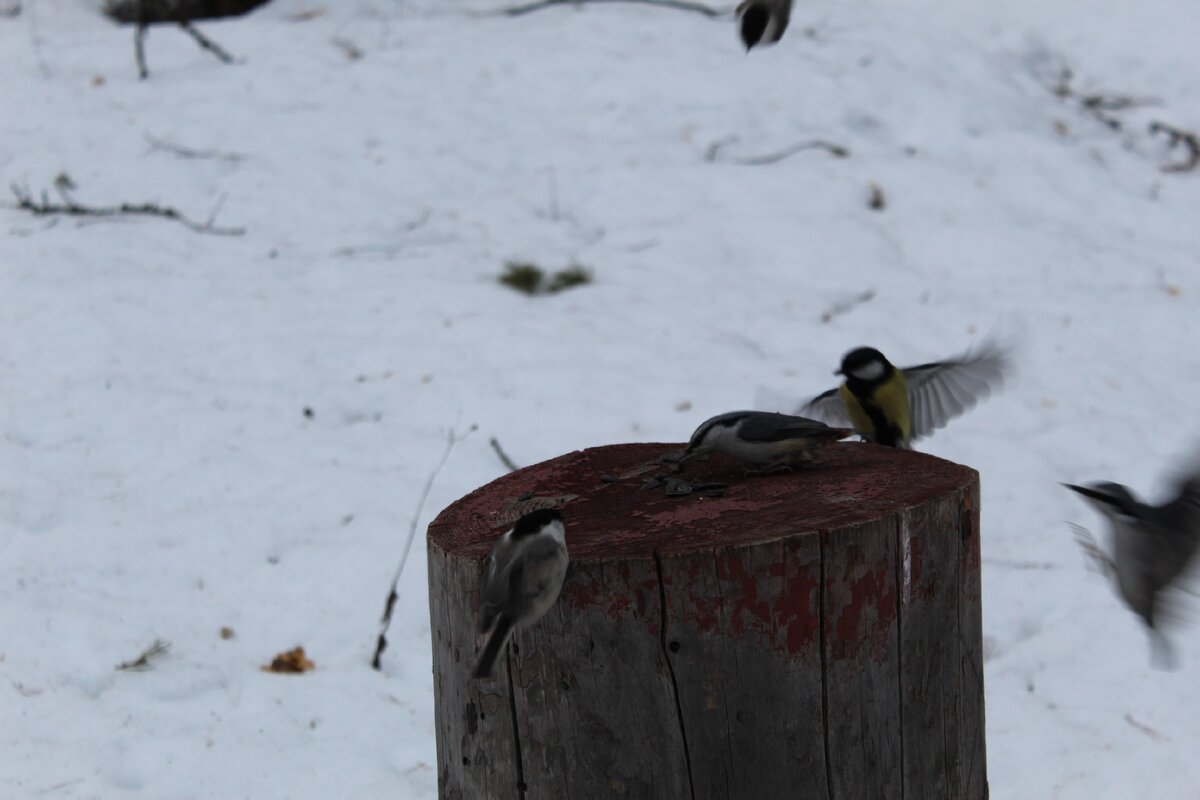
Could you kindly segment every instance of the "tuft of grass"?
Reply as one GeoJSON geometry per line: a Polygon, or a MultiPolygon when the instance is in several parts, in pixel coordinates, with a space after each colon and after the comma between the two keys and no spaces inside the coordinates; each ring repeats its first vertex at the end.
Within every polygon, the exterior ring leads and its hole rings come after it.
{"type": "Polygon", "coordinates": [[[532,263],[511,261],[505,263],[505,271],[497,278],[501,283],[515,290],[532,296],[541,292],[545,278],[545,274],[543,270],[532,263]]]}
{"type": "Polygon", "coordinates": [[[554,273],[546,287],[546,292],[552,294],[563,290],[590,283],[593,279],[591,271],[582,265],[574,264],[567,268],[554,273]]]}
{"type": "Polygon", "coordinates": [[[169,653],[171,646],[170,642],[160,639],[155,639],[150,646],[143,651],[137,658],[117,665],[114,669],[132,671],[143,671],[152,668],[153,662],[169,653]]]}
{"type": "Polygon", "coordinates": [[[568,267],[548,275],[543,269],[532,263],[517,261],[507,261],[504,270],[497,280],[503,284],[515,290],[531,296],[554,294],[574,287],[591,283],[593,279],[592,271],[581,265],[573,263],[568,267]]]}

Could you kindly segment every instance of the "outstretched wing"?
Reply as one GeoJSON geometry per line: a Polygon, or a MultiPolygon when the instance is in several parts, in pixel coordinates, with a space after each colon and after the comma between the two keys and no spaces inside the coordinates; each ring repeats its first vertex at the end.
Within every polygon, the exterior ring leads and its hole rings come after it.
{"type": "Polygon", "coordinates": [[[1009,352],[993,343],[988,343],[955,359],[902,369],[907,383],[911,422],[910,440],[919,439],[946,425],[950,420],[964,413],[1000,386],[1011,365],[1009,352]]]}
{"type": "Polygon", "coordinates": [[[830,436],[834,431],[825,423],[802,417],[782,414],[756,413],[745,418],[738,430],[739,436],[745,440],[759,442],[774,442],[816,436],[830,436]]]}
{"type": "Polygon", "coordinates": [[[808,417],[839,427],[853,427],[853,422],[839,394],[839,388],[835,387],[817,396],[798,409],[795,413],[808,417]]]}

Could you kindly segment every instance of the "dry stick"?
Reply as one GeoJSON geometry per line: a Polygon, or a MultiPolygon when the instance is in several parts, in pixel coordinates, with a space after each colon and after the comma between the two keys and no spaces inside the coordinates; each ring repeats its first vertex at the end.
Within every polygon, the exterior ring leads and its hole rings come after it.
{"type": "Polygon", "coordinates": [[[139,79],[145,80],[149,75],[145,57],[144,40],[149,26],[143,22],[139,22],[135,28],[134,38],[135,48],[135,58],[139,74],[139,79]]]}
{"type": "Polygon", "coordinates": [[[51,203],[44,191],[39,201],[35,201],[28,190],[12,184],[10,188],[17,200],[16,208],[30,212],[36,216],[61,215],[87,217],[148,216],[174,220],[196,232],[228,236],[236,236],[245,234],[245,229],[214,226],[215,215],[223,201],[219,202],[207,222],[198,223],[188,218],[176,209],[151,203],[134,204],[125,202],[118,206],[96,207],[78,204],[63,194],[64,203],[51,203]]]}
{"type": "Polygon", "coordinates": [[[412,546],[421,512],[436,478],[444,466],[455,444],[470,435],[478,426],[472,425],[461,437],[452,429],[448,432],[446,446],[439,461],[428,477],[423,488],[416,507],[401,557],[393,578],[381,620],[381,626],[371,664],[372,669],[381,670],[381,657],[387,646],[386,635],[390,625],[395,603],[398,598],[397,587],[412,546]]]}
{"type": "Polygon", "coordinates": [[[750,157],[731,159],[733,163],[756,166],[774,164],[803,151],[815,149],[824,149],[834,157],[843,159],[849,155],[849,150],[841,145],[824,140],[808,140],[796,143],[773,153],[750,157]]]}
{"type": "Polygon", "coordinates": [[[1186,160],[1176,163],[1163,165],[1161,169],[1165,172],[1190,172],[1200,165],[1200,140],[1195,133],[1176,128],[1157,121],[1151,124],[1149,129],[1151,134],[1164,134],[1168,136],[1168,145],[1171,149],[1182,143],[1188,154],[1186,160]]]}
{"type": "Polygon", "coordinates": [[[204,49],[210,52],[225,64],[233,64],[235,60],[230,54],[213,41],[202,34],[194,27],[190,21],[185,19],[179,21],[179,25],[188,33],[192,36],[197,43],[204,49]]]}
{"type": "Polygon", "coordinates": [[[187,147],[156,137],[145,131],[144,138],[151,148],[152,152],[163,151],[187,159],[213,159],[231,162],[238,162],[244,160],[246,156],[238,153],[226,152],[215,150],[199,150],[187,147]]]}
{"type": "Polygon", "coordinates": [[[496,437],[491,437],[489,443],[503,464],[510,472],[514,472],[520,469],[504,451],[496,437]]]}
{"type": "Polygon", "coordinates": [[[508,16],[518,16],[561,5],[580,6],[587,4],[612,3],[636,3],[669,9],[694,12],[710,18],[714,18],[726,15],[729,11],[683,0],[538,0],[527,4],[503,8],[493,13],[508,16]]]}

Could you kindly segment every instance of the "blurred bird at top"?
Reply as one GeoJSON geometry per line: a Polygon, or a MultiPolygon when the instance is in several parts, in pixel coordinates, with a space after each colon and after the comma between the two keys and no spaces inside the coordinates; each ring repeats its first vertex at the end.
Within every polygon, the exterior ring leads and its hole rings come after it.
{"type": "Polygon", "coordinates": [[[837,374],[845,376],[844,383],[815,397],[796,412],[836,425],[852,424],[859,435],[875,444],[908,449],[913,441],[929,435],[969,409],[1001,385],[1011,366],[1009,351],[993,343],[985,343],[974,350],[952,359],[911,367],[897,368],[877,349],[866,347],[856,349],[845,355],[837,374]]]}
{"type": "Polygon", "coordinates": [[[1160,628],[1166,607],[1162,599],[1163,593],[1181,580],[1194,564],[1200,538],[1200,468],[1193,467],[1191,473],[1178,482],[1170,499],[1162,505],[1154,506],[1139,502],[1127,487],[1109,481],[1086,486],[1063,484],[1085,498],[1091,506],[1107,519],[1111,532],[1111,550],[1101,548],[1086,529],[1075,525],[1077,538],[1085,553],[1105,576],[1113,580],[1119,596],[1143,621],[1151,638],[1153,664],[1161,669],[1174,666],[1169,644],[1160,628]]]}
{"type": "Polygon", "coordinates": [[[748,51],[756,46],[768,46],[780,40],[788,27],[792,0],[745,0],[736,8],[736,14],[740,36],[748,51]]]}

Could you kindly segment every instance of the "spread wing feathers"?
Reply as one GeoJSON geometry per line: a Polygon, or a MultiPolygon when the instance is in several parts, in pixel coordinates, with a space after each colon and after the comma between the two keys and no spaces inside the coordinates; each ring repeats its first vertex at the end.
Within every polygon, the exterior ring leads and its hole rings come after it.
{"type": "Polygon", "coordinates": [[[739,434],[744,440],[760,442],[775,442],[793,439],[815,437],[839,438],[846,433],[830,427],[822,422],[798,416],[764,413],[756,413],[747,417],[740,425],[739,434]]]}
{"type": "MultiPolygon", "coordinates": [[[[1001,385],[1010,365],[1009,353],[993,344],[985,345],[956,359],[902,369],[907,383],[911,422],[910,440],[915,440],[928,435],[971,408],[1001,385]]],[[[823,394],[812,403],[822,400],[823,394]]]]}
{"type": "Polygon", "coordinates": [[[796,413],[839,427],[850,427],[854,425],[839,393],[839,388],[835,387],[817,396],[804,405],[797,409],[796,413]]]}

